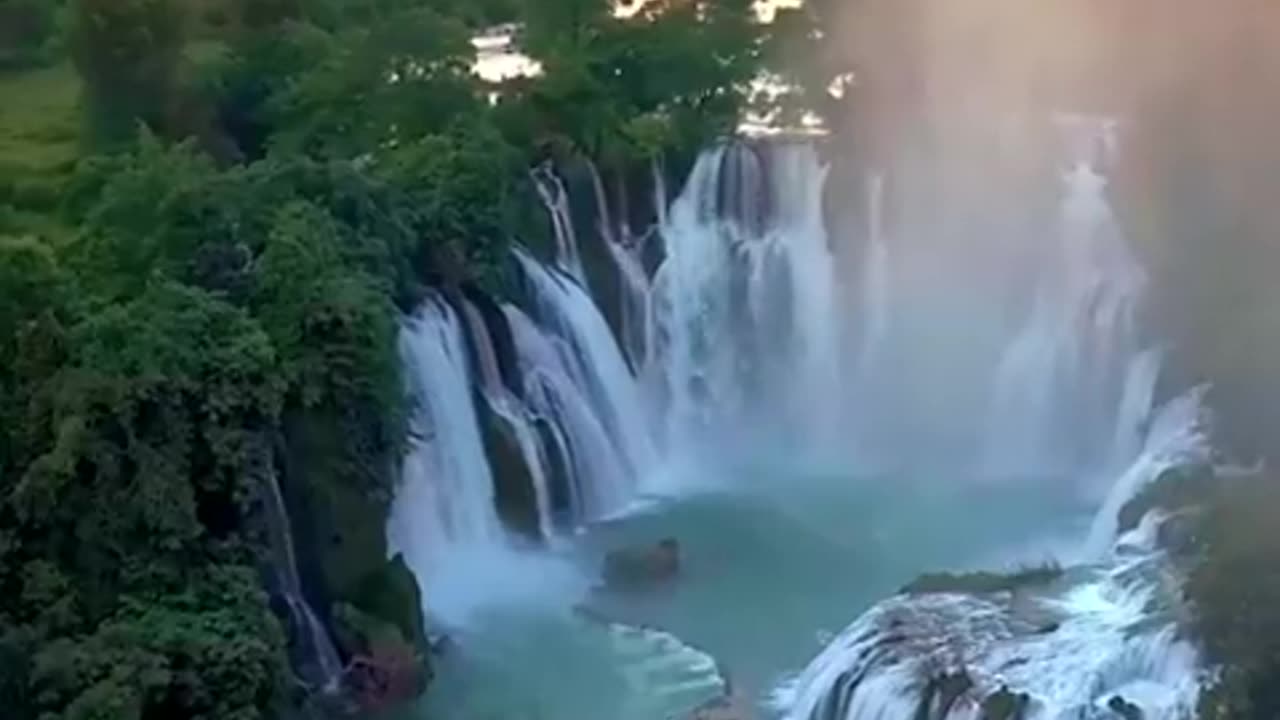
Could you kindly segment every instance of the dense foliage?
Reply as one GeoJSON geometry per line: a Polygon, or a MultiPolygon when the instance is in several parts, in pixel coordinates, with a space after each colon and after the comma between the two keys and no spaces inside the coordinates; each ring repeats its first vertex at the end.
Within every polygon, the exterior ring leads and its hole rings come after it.
{"type": "Polygon", "coordinates": [[[1280,506],[1280,495],[1270,478],[1262,482],[1251,480],[1239,484],[1211,502],[1198,530],[1205,546],[1188,582],[1188,595],[1195,604],[1197,632],[1211,660],[1221,666],[1219,679],[1200,699],[1203,720],[1242,720],[1280,716],[1280,691],[1275,682],[1280,673],[1280,579],[1276,558],[1280,556],[1280,534],[1275,533],[1274,518],[1280,506]]]}
{"type": "Polygon", "coordinates": [[[322,537],[302,575],[346,655],[383,652],[402,659],[423,639],[416,590],[402,562],[387,563],[382,529],[403,417],[395,338],[398,313],[414,306],[431,286],[467,283],[502,293],[508,247],[522,234],[537,240],[526,168],[551,154],[585,154],[619,166],[694,145],[731,130],[754,69],[759,30],[746,1],[653,3],[631,18],[616,17],[604,0],[379,0],[69,0],[65,3],[0,0],[0,81],[23,87],[78,81],[80,100],[25,117],[0,113],[0,140],[34,158],[0,165],[0,550],[0,707],[7,718],[196,718],[245,720],[276,716],[304,690],[287,662],[291,628],[271,611],[262,578],[270,562],[265,495],[279,481],[299,534],[322,537]],[[474,75],[471,35],[494,22],[524,22],[523,42],[544,71],[491,86],[474,75]],[[79,117],[78,148],[43,133],[31,127],[79,117]]]}

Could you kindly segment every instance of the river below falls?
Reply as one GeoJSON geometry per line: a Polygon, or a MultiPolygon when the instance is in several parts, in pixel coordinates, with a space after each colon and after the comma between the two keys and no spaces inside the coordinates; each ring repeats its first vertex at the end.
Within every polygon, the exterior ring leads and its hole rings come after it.
{"type": "Polygon", "coordinates": [[[858,477],[843,473],[758,471],[736,473],[730,490],[709,490],[681,497],[655,499],[625,517],[592,528],[546,552],[511,561],[507,569],[476,565],[477,593],[487,598],[451,630],[447,649],[436,660],[436,677],[422,703],[402,717],[406,720],[663,720],[682,717],[693,707],[723,692],[718,669],[732,681],[733,694],[764,718],[777,716],[769,696],[781,681],[804,668],[830,638],[870,606],[924,571],[1006,568],[1054,557],[1067,560],[1086,533],[1093,504],[1077,500],[1068,483],[1031,480],[991,484],[939,477],[858,477]],[[595,588],[603,555],[611,549],[650,545],[667,536],[679,540],[680,577],[660,589],[619,595],[595,588]],[[593,621],[587,616],[666,631],[642,633],[593,621]]]}

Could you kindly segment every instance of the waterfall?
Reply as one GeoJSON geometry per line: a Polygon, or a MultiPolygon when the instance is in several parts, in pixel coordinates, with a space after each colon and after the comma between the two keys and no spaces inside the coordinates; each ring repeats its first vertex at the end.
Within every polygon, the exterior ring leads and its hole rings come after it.
{"type": "Polygon", "coordinates": [[[585,282],[585,277],[579,253],[576,232],[569,203],[569,195],[564,183],[551,164],[547,163],[536,168],[530,172],[530,177],[547,212],[552,225],[553,234],[556,244],[556,261],[558,266],[580,282],[585,282]]]}
{"type": "Polygon", "coordinates": [[[811,146],[795,144],[771,145],[759,149],[732,142],[703,153],[661,228],[667,256],[655,274],[651,301],[654,339],[650,349],[650,372],[668,452],[677,452],[689,446],[732,445],[749,437],[825,438],[834,430],[840,374],[837,366],[834,267],[822,221],[821,202],[825,172],[811,146]]]}
{"type": "Polygon", "coordinates": [[[1101,720],[1115,716],[1108,706],[1116,696],[1140,709],[1144,718],[1191,718],[1198,697],[1197,652],[1179,633],[1176,623],[1181,592],[1168,584],[1169,565],[1155,538],[1162,516],[1152,512],[1136,530],[1122,538],[1115,537],[1117,512],[1139,489],[1170,467],[1202,461],[1209,452],[1199,417],[1203,389],[1195,389],[1169,403],[1156,415],[1141,455],[1123,475],[1095,521],[1089,544],[1098,564],[1068,570],[1057,580],[1008,592],[981,594],[946,593],[896,596],[875,606],[841,633],[800,675],[784,685],[774,698],[788,720],[964,720],[984,716],[983,707],[997,697],[1026,704],[1027,716],[1049,720],[1101,720]]]}
{"type": "MultiPolygon", "coordinates": [[[[392,552],[400,552],[435,605],[453,601],[446,594],[455,578],[468,572],[467,561],[477,553],[503,545],[503,534],[494,505],[494,486],[473,404],[465,339],[456,314],[441,298],[430,298],[402,327],[399,344],[411,402],[410,447],[402,465],[401,477],[388,522],[387,533],[392,552]]],[[[456,600],[464,605],[468,598],[460,597],[456,600]]]]}
{"type": "MultiPolygon", "coordinates": [[[[620,325],[619,332],[621,344],[633,367],[644,367],[648,351],[648,341],[651,335],[649,309],[650,286],[644,263],[645,252],[655,233],[653,228],[639,235],[634,234],[627,218],[621,218],[615,223],[608,203],[603,180],[595,163],[587,159],[586,164],[591,180],[597,211],[597,231],[617,272],[619,284],[620,325]]],[[[659,218],[665,215],[665,187],[660,168],[656,161],[652,165],[655,207],[659,218]]]]}
{"type": "Polygon", "coordinates": [[[265,515],[273,561],[271,566],[276,592],[285,603],[290,622],[291,653],[296,654],[296,664],[309,684],[327,692],[336,690],[344,672],[341,661],[325,627],[304,597],[297,562],[291,525],[276,474],[268,459],[265,464],[262,493],[265,515]]]}
{"type": "MultiPolygon", "coordinates": [[[[645,419],[639,387],[609,327],[587,292],[572,278],[544,267],[526,253],[518,250],[515,257],[527,284],[532,317],[559,342],[552,343],[564,371],[576,380],[606,436],[622,470],[622,478],[592,478],[590,482],[616,482],[616,486],[607,493],[617,498],[631,497],[646,474],[655,465],[656,455],[645,419]]],[[[617,506],[609,509],[615,512],[623,508],[617,506]]]]}
{"type": "Polygon", "coordinates": [[[553,531],[549,483],[550,468],[549,461],[534,423],[534,419],[524,405],[507,387],[503,380],[491,337],[482,315],[472,302],[464,300],[463,315],[475,348],[480,375],[481,393],[488,408],[512,435],[534,490],[539,534],[543,537],[549,537],[553,531]]]}
{"type": "Polygon", "coordinates": [[[562,339],[549,335],[522,311],[510,304],[504,308],[514,336],[527,403],[535,415],[547,419],[559,456],[569,460],[568,486],[563,492],[573,524],[579,524],[615,513],[630,500],[630,492],[634,479],[596,410],[589,395],[588,381],[572,350],[562,339]]]}
{"type": "Polygon", "coordinates": [[[1095,558],[1104,554],[1115,539],[1119,512],[1127,502],[1138,494],[1146,484],[1153,481],[1170,468],[1209,461],[1208,439],[1203,420],[1203,398],[1208,388],[1199,387],[1169,402],[1153,417],[1142,452],[1112,488],[1093,522],[1088,543],[1089,554],[1095,558]]]}
{"type": "Polygon", "coordinates": [[[996,372],[987,438],[987,470],[993,474],[1012,475],[1043,472],[1047,465],[1061,475],[1080,468],[1093,469],[1113,462],[1118,436],[1130,428],[1135,414],[1143,416],[1150,412],[1149,398],[1160,365],[1153,354],[1143,355],[1138,343],[1136,314],[1146,283],[1144,274],[1126,246],[1104,196],[1105,180],[1083,159],[1063,179],[1065,191],[1061,210],[1057,252],[1042,280],[1028,320],[1006,349],[996,372]],[[1133,406],[1146,399],[1146,407],[1133,406]],[[1119,407],[1114,398],[1124,399],[1119,407]]]}
{"type": "Polygon", "coordinates": [[[513,521],[508,511],[531,494],[534,510],[516,506],[517,520],[536,512],[536,529],[543,537],[621,512],[634,500],[639,483],[655,460],[634,378],[602,316],[577,281],[519,251],[515,254],[533,316],[509,304],[486,316],[472,300],[460,299],[456,310],[440,296],[432,296],[403,324],[399,346],[411,405],[410,440],[386,533],[393,552],[401,552],[423,588],[432,613],[448,622],[465,623],[477,609],[518,597],[533,603],[550,589],[545,576],[556,576],[555,592],[578,587],[578,575],[546,557],[540,560],[509,541],[501,520],[513,521]],[[495,333],[498,322],[509,326],[516,379],[505,380],[495,333]],[[498,500],[508,498],[500,519],[498,500]]]}
{"type": "Polygon", "coordinates": [[[873,410],[877,383],[875,371],[885,360],[881,355],[884,351],[890,314],[890,273],[888,244],[884,235],[883,214],[884,190],[883,175],[875,174],[869,178],[867,193],[867,245],[862,260],[859,303],[860,315],[859,322],[860,330],[851,380],[849,402],[853,409],[850,414],[854,439],[861,444],[856,449],[864,465],[875,453],[874,443],[866,442],[876,421],[873,410]]]}

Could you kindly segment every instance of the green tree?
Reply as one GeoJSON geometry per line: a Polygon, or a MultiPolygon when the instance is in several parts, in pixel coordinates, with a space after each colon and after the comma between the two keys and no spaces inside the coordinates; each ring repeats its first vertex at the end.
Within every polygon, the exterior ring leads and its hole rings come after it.
{"type": "Polygon", "coordinates": [[[531,84],[527,96],[544,136],[564,138],[584,153],[608,164],[654,154],[654,145],[660,143],[686,150],[733,131],[759,66],[759,46],[764,31],[746,0],[646,3],[634,16],[615,17],[611,4],[594,0],[556,0],[550,3],[530,3],[526,13],[528,51],[543,64],[546,73],[531,84]]]}
{"type": "Polygon", "coordinates": [[[348,28],[331,48],[330,54],[296,79],[275,98],[271,123],[276,130],[276,141],[282,149],[322,156],[351,157],[380,148],[394,146],[448,126],[481,107],[476,79],[471,74],[472,50],[466,26],[427,7],[415,7],[375,18],[371,25],[348,28]]]}
{"type": "Polygon", "coordinates": [[[29,67],[50,60],[59,41],[59,18],[64,4],[59,0],[0,0],[0,69],[29,67]]]}
{"type": "Polygon", "coordinates": [[[0,583],[9,599],[0,615],[0,647],[29,660],[6,691],[56,716],[131,718],[162,716],[261,717],[274,701],[282,643],[255,581],[249,517],[256,492],[253,447],[279,414],[283,386],[268,337],[246,314],[199,290],[161,283],[129,302],[93,313],[67,331],[64,361],[49,380],[48,408],[27,414],[33,459],[6,491],[1,511],[11,529],[0,544],[0,583]]]}
{"type": "Polygon", "coordinates": [[[70,40],[72,58],[84,82],[85,103],[91,140],[109,145],[132,138],[139,122],[157,130],[163,128],[167,113],[171,110],[178,66],[182,51],[184,22],[180,4],[175,0],[73,0],[70,40]]]}

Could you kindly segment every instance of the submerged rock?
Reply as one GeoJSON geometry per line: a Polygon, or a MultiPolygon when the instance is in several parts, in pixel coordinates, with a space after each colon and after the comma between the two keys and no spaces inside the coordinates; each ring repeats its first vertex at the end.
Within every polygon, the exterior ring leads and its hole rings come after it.
{"type": "Polygon", "coordinates": [[[1002,686],[999,690],[983,699],[981,710],[981,720],[1024,720],[1031,700],[1029,694],[1012,692],[1006,686],[1002,686]]]}
{"type": "Polygon", "coordinates": [[[649,547],[621,549],[610,552],[604,557],[603,578],[608,587],[616,589],[642,589],[665,583],[674,579],[679,574],[679,542],[673,538],[666,538],[649,547]]]}
{"type": "Polygon", "coordinates": [[[1113,713],[1123,720],[1144,720],[1144,714],[1141,708],[1135,704],[1128,701],[1120,695],[1115,695],[1108,701],[1107,706],[1113,713]]]}
{"type": "Polygon", "coordinates": [[[704,704],[696,709],[689,715],[687,720],[754,720],[755,716],[749,707],[737,697],[726,695],[704,704]]]}

